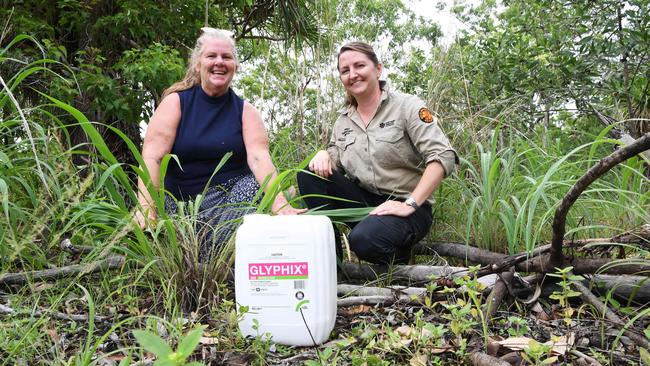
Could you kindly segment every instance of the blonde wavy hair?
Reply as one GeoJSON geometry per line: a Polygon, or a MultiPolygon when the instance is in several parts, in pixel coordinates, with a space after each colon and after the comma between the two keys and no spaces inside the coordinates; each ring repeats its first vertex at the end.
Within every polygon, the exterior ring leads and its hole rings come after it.
{"type": "Polygon", "coordinates": [[[216,39],[226,40],[230,44],[235,61],[239,65],[236,49],[235,41],[233,36],[233,32],[227,30],[211,28],[212,27],[201,27],[202,33],[197,40],[188,62],[188,66],[184,78],[180,81],[173,84],[163,92],[162,99],[164,99],[169,94],[189,89],[201,83],[200,72],[198,68],[205,43],[209,40],[216,39]]]}

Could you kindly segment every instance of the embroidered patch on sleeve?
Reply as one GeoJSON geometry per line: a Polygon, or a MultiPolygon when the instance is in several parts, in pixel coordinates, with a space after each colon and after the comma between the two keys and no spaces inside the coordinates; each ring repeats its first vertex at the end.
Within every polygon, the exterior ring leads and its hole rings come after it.
{"type": "Polygon", "coordinates": [[[430,123],[433,122],[434,118],[432,114],[427,107],[422,107],[419,111],[419,116],[420,120],[426,123],[430,123]]]}

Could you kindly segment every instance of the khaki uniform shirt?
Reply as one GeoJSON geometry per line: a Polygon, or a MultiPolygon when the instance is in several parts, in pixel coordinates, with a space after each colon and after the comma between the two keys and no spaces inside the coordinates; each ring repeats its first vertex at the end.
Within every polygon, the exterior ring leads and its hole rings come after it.
{"type": "MultiPolygon", "coordinates": [[[[335,124],[327,150],[336,169],[341,170],[364,189],[375,194],[390,195],[400,198],[407,198],[418,183],[426,166],[431,162],[439,161],[445,169],[445,177],[452,173],[458,163],[458,158],[435,118],[431,114],[422,100],[414,96],[383,90],[381,102],[375,115],[366,128],[354,106],[344,107],[335,124]]],[[[427,203],[434,204],[434,197],[429,197],[427,203]]]]}

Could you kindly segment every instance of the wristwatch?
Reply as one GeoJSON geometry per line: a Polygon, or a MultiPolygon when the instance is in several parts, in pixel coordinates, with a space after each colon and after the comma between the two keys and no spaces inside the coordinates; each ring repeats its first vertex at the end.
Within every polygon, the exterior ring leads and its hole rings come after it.
{"type": "Polygon", "coordinates": [[[409,197],[403,202],[407,205],[413,207],[416,211],[419,207],[419,205],[418,205],[416,200],[412,197],[409,197]]]}

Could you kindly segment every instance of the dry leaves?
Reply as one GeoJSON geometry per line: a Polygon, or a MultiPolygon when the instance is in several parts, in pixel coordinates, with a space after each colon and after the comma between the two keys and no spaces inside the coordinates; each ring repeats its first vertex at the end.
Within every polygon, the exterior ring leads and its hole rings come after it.
{"type": "MultiPolygon", "coordinates": [[[[575,342],[575,334],[569,333],[568,335],[560,336],[559,338],[543,343],[544,345],[551,346],[551,352],[555,355],[564,355],[575,342]]],[[[534,339],[526,337],[512,337],[497,342],[502,346],[515,351],[519,351],[528,348],[531,341],[534,342],[534,339]]]]}

